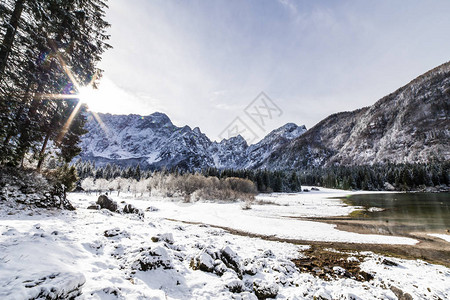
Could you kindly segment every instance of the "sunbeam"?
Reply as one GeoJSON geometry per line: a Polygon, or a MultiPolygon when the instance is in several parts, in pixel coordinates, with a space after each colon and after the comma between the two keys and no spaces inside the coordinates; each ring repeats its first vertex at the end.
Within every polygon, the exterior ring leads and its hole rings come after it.
{"type": "MultiPolygon", "coordinates": [[[[64,60],[56,50],[55,52],[58,60],[64,71],[75,88],[76,93],[72,94],[47,94],[35,95],[39,99],[60,100],[73,99],[77,99],[79,100],[69,117],[62,128],[57,138],[56,143],[60,143],[64,137],[67,133],[75,117],[78,113],[82,105],[85,104],[89,107],[89,104],[93,104],[96,100],[95,95],[93,92],[95,89],[95,82],[98,77],[98,71],[95,72],[90,81],[86,86],[81,86],[73,74],[70,67],[66,64],[64,60]]],[[[108,131],[106,127],[98,114],[92,111],[94,117],[100,125],[100,126],[105,133],[108,134],[108,131]]]]}
{"type": "Polygon", "coordinates": [[[56,142],[57,144],[61,143],[62,140],[66,134],[69,129],[71,124],[73,120],[77,114],[80,108],[83,104],[81,101],[79,101],[64,125],[62,129],[57,138],[56,142]]]}

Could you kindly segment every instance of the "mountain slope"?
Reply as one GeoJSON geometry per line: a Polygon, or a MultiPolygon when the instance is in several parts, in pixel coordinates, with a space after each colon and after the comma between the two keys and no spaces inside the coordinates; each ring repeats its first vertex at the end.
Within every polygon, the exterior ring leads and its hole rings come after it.
{"type": "Polygon", "coordinates": [[[298,169],[320,166],[384,163],[426,162],[432,160],[450,160],[450,63],[446,63],[417,78],[393,93],[381,99],[372,106],[349,112],[336,113],[326,118],[307,131],[305,127],[289,123],[273,131],[258,143],[250,145],[240,136],[217,142],[213,142],[197,128],[175,126],[165,114],[157,113],[147,116],[98,114],[105,125],[101,125],[91,115],[86,126],[89,133],[83,137],[81,159],[94,161],[101,165],[109,162],[124,165],[134,165],[138,163],[147,168],[168,168],[177,167],[188,170],[197,170],[209,167],[243,169],[243,168],[298,169]]]}
{"type": "Polygon", "coordinates": [[[350,112],[345,112],[332,115],[323,120],[303,135],[289,143],[282,153],[274,153],[263,162],[262,166],[270,168],[296,168],[340,164],[344,165],[386,163],[425,162],[431,160],[450,160],[449,144],[450,132],[450,63],[446,63],[417,78],[393,93],[381,99],[372,106],[350,112]]]}
{"type": "Polygon", "coordinates": [[[187,126],[180,128],[174,125],[166,115],[161,113],[155,113],[148,116],[98,114],[103,124],[100,123],[90,114],[85,128],[90,132],[83,137],[81,145],[82,149],[80,159],[93,161],[100,165],[114,163],[121,165],[133,165],[140,164],[146,167],[160,168],[165,167],[169,168],[177,166],[181,168],[204,168],[210,166],[213,162],[206,151],[211,141],[197,128],[193,130],[187,126]]]}
{"type": "Polygon", "coordinates": [[[123,166],[140,164],[142,167],[159,169],[176,167],[187,170],[197,170],[210,167],[225,168],[254,168],[259,166],[262,160],[268,157],[274,151],[305,132],[307,128],[290,123],[280,128],[273,131],[265,138],[256,144],[249,146],[241,136],[225,139],[220,142],[213,142],[197,128],[192,129],[188,126],[180,127],[175,126],[165,114],[155,113],[148,116],[99,114],[102,124],[92,115],[88,115],[88,121],[86,125],[88,132],[83,138],[81,143],[82,153],[76,159],[95,161],[97,165],[103,165],[107,163],[115,163],[123,166]]]}

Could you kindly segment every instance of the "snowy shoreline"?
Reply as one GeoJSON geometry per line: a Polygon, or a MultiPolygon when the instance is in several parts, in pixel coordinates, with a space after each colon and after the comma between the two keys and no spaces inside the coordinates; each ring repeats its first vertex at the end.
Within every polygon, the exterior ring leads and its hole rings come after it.
{"type": "Polygon", "coordinates": [[[70,295],[80,299],[200,299],[255,299],[259,289],[276,293],[280,299],[308,299],[319,296],[325,299],[348,298],[363,299],[396,298],[400,290],[416,298],[450,298],[450,270],[443,266],[430,264],[419,260],[389,258],[369,252],[354,253],[350,259],[359,261],[361,270],[371,274],[375,279],[363,282],[340,276],[342,269],[331,270],[332,277],[325,280],[298,269],[291,260],[304,257],[309,245],[298,245],[232,234],[228,231],[201,224],[185,224],[181,220],[225,224],[252,231],[283,236],[345,241],[398,243],[411,244],[416,240],[406,238],[344,233],[327,224],[316,222],[302,222],[285,217],[297,212],[307,216],[347,215],[352,209],[337,199],[327,198],[346,196],[348,192],[323,190],[304,194],[300,200],[296,194],[274,194],[257,196],[265,204],[255,205],[249,210],[242,210],[239,203],[215,203],[211,202],[187,203],[155,197],[149,200],[135,199],[131,195],[111,196],[122,208],[127,202],[146,211],[144,218],[134,214],[113,213],[106,210],[90,210],[85,208],[98,196],[74,193],[69,196],[77,211],[68,211],[22,208],[3,205],[0,214],[0,299],[31,299],[41,295],[70,295]],[[191,263],[198,260],[210,265],[212,272],[194,268],[191,263]],[[236,266],[225,264],[224,253],[235,258],[236,266]],[[167,220],[176,217],[180,222],[167,220]]]}
{"type": "MultiPolygon", "coordinates": [[[[415,245],[418,241],[410,238],[380,235],[354,233],[337,230],[335,225],[295,219],[290,217],[319,217],[346,216],[358,207],[349,206],[334,198],[340,198],[358,193],[329,189],[320,189],[322,190],[308,193],[285,194],[281,193],[267,194],[261,194],[256,197],[256,202],[267,203],[262,205],[252,205],[252,210],[243,210],[239,202],[223,202],[202,201],[191,203],[184,203],[178,200],[167,201],[167,199],[152,197],[152,201],[125,198],[138,208],[145,210],[150,204],[158,207],[158,211],[153,214],[162,218],[186,222],[193,222],[228,228],[259,235],[274,236],[281,238],[310,241],[319,241],[357,243],[388,244],[394,244],[415,245]]],[[[91,196],[91,202],[96,198],[91,196]]]]}

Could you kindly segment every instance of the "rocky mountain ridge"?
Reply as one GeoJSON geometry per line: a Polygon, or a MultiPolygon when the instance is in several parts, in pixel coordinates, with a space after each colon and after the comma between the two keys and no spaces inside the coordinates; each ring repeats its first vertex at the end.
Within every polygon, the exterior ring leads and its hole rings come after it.
{"type": "Polygon", "coordinates": [[[257,168],[265,158],[269,157],[271,153],[291,140],[298,137],[306,131],[306,127],[289,123],[269,133],[264,139],[257,143],[249,146],[242,136],[238,136],[218,142],[212,141],[197,128],[192,129],[188,126],[180,127],[175,126],[165,114],[157,112],[148,116],[132,115],[122,115],[98,114],[102,124],[92,115],[88,115],[88,121],[86,125],[88,132],[83,138],[81,144],[82,152],[78,158],[95,162],[98,166],[108,163],[113,163],[125,166],[139,164],[144,168],[156,169],[177,167],[181,169],[198,170],[210,167],[239,169],[246,168],[257,168]]]}
{"type": "Polygon", "coordinates": [[[377,101],[374,105],[353,111],[334,114],[321,121],[303,135],[293,140],[285,147],[283,151],[274,153],[263,162],[262,166],[269,168],[302,168],[314,166],[347,165],[358,165],[378,163],[415,163],[431,161],[450,161],[450,61],[420,76],[401,88],[377,101]]]}
{"type": "Polygon", "coordinates": [[[212,141],[197,128],[192,129],[188,126],[176,127],[165,114],[155,113],[148,116],[99,114],[104,124],[102,125],[91,115],[85,129],[89,131],[83,138],[81,146],[83,150],[79,158],[94,161],[99,165],[114,163],[122,165],[135,165],[139,163],[141,167],[158,169],[178,167],[182,169],[193,170],[205,169],[209,167],[242,169],[246,168],[291,169],[298,169],[321,166],[384,163],[407,163],[450,160],[450,63],[446,63],[415,79],[406,85],[377,101],[374,105],[349,112],[336,113],[326,118],[310,129],[290,123],[272,131],[262,141],[248,146],[243,137],[239,136],[217,142],[212,141]]]}

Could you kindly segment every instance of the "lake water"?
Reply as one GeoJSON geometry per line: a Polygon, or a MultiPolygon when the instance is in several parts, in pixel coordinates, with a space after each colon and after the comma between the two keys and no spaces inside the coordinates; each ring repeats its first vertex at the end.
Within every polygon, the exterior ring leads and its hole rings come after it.
{"type": "Polygon", "coordinates": [[[414,228],[423,230],[450,229],[450,193],[393,193],[389,194],[372,194],[354,195],[344,200],[347,204],[357,206],[363,206],[366,210],[361,212],[352,214],[352,218],[359,219],[384,221],[386,223],[392,222],[414,228]],[[381,208],[385,210],[377,211],[373,208],[381,208]]]}

